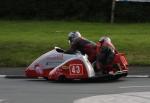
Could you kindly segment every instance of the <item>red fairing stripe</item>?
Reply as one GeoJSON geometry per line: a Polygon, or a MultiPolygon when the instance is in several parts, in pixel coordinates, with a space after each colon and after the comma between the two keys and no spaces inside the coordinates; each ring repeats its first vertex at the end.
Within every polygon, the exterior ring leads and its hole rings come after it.
{"type": "Polygon", "coordinates": [[[37,77],[48,77],[49,72],[53,69],[52,68],[48,69],[43,69],[42,71],[44,72],[41,74],[37,73],[35,70],[27,68],[25,71],[25,75],[30,78],[37,77]]]}
{"type": "Polygon", "coordinates": [[[25,70],[25,75],[30,78],[34,77],[38,77],[38,75],[35,70],[29,69],[29,68],[25,70]]]}

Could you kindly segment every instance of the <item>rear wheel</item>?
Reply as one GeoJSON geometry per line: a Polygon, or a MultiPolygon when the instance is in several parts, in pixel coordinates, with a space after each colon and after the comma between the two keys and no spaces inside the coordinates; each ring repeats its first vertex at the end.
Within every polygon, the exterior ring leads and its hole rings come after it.
{"type": "Polygon", "coordinates": [[[59,76],[58,81],[65,81],[66,79],[64,75],[60,75],[62,76],[59,76]]]}
{"type": "Polygon", "coordinates": [[[48,77],[44,77],[45,80],[49,80],[48,77]]]}

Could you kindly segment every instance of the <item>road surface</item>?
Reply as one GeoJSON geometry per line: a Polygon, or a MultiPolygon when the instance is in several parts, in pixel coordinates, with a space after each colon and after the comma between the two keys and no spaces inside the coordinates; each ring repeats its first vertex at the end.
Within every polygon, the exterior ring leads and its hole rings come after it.
{"type": "MultiPolygon", "coordinates": [[[[108,102],[108,97],[115,98],[116,103],[117,103],[117,100],[122,102],[128,100],[128,96],[126,100],[125,96],[128,95],[142,93],[148,94],[150,91],[150,78],[144,78],[146,77],[142,78],[125,78],[117,81],[109,82],[83,82],[85,83],[80,82],[64,83],[55,82],[47,81],[43,79],[16,79],[0,78],[0,103],[88,103],[87,100],[90,103],[101,103],[98,101],[102,101],[106,103],[115,103],[113,98],[112,101],[114,102],[109,101],[108,102]],[[118,100],[118,97],[122,98],[120,99],[122,100],[118,100]],[[107,99],[107,102],[103,101],[107,99]],[[94,102],[93,100],[98,100],[94,102]],[[127,93],[127,94],[125,94],[123,93],[127,93]],[[130,94],[128,94],[128,93],[132,93],[130,94]]],[[[149,70],[144,70],[147,72],[138,72],[142,69],[129,73],[133,75],[137,73],[138,74],[145,75],[150,74],[149,70]]],[[[2,75],[3,73],[10,74],[16,74],[13,72],[8,71],[4,71],[2,72],[4,73],[0,72],[2,75]]],[[[145,96],[142,98],[146,98],[149,102],[143,102],[146,103],[150,103],[150,98],[145,96]]],[[[23,72],[16,72],[17,75],[23,72]]],[[[137,103],[135,97],[134,101],[137,103]]],[[[141,98],[140,97],[139,101],[141,100],[142,102],[141,98]]],[[[134,103],[133,101],[130,103],[134,103]]]]}

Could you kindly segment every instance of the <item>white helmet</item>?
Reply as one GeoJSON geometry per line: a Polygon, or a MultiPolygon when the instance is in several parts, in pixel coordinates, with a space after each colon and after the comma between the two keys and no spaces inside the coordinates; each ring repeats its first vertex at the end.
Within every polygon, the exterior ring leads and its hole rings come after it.
{"type": "Polygon", "coordinates": [[[108,37],[104,36],[100,38],[99,41],[102,42],[111,42],[111,39],[108,37]]]}
{"type": "Polygon", "coordinates": [[[75,32],[71,32],[68,34],[68,38],[69,42],[71,42],[75,40],[77,38],[81,37],[81,34],[77,31],[75,32]]]}

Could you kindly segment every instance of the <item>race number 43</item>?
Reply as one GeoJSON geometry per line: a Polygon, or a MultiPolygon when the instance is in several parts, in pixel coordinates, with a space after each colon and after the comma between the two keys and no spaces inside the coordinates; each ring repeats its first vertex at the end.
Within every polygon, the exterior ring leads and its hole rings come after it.
{"type": "Polygon", "coordinates": [[[83,73],[83,68],[82,64],[72,64],[69,66],[70,74],[71,75],[82,75],[83,73]]]}

